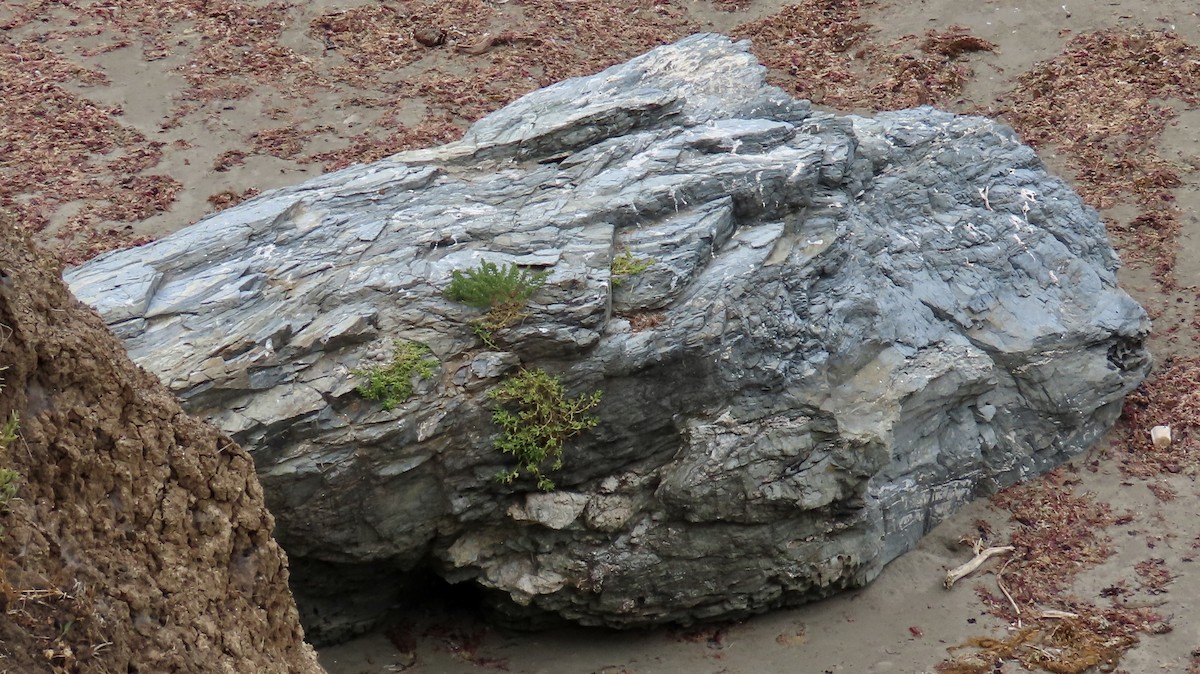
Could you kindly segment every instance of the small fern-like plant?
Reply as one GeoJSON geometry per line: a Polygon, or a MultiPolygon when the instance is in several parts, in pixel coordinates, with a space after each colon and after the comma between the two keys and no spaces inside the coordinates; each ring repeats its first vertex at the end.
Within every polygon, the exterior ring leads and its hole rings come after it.
{"type": "Polygon", "coordinates": [[[550,272],[532,272],[515,264],[500,265],[484,260],[477,268],[452,271],[452,280],[444,292],[446,298],[477,308],[487,310],[487,314],[474,324],[486,332],[489,337],[492,331],[508,327],[526,315],[525,306],[534,293],[546,282],[550,272]]]}
{"type": "Polygon", "coordinates": [[[620,286],[624,279],[641,273],[652,267],[655,261],[651,258],[636,258],[629,250],[625,250],[619,255],[613,258],[610,277],[613,288],[620,286]]]}
{"type": "Polygon", "coordinates": [[[539,489],[546,491],[554,490],[555,485],[544,473],[562,468],[562,449],[567,440],[597,425],[600,418],[586,413],[600,403],[602,392],[597,391],[569,399],[559,379],[540,369],[523,371],[507,379],[497,388],[490,391],[487,396],[503,404],[493,411],[493,421],[504,430],[494,444],[500,450],[515,457],[518,465],[497,475],[496,480],[509,485],[524,472],[536,479],[539,489]]]}
{"type": "Polygon", "coordinates": [[[383,409],[389,411],[407,400],[414,393],[414,376],[419,380],[432,376],[438,364],[427,346],[416,342],[397,340],[395,343],[393,361],[386,366],[377,366],[353,371],[353,375],[366,378],[357,388],[360,395],[367,399],[381,402],[383,409]]]}

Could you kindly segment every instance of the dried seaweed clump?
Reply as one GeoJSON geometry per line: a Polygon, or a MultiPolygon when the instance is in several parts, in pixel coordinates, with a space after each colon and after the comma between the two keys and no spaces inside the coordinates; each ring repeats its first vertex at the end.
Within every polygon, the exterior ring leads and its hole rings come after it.
{"type": "Polygon", "coordinates": [[[366,91],[386,89],[388,83],[396,83],[404,79],[395,76],[396,71],[417,61],[426,55],[428,47],[416,40],[416,32],[432,28],[443,31],[452,39],[461,40],[483,33],[495,14],[494,5],[480,0],[426,0],[401,6],[374,3],[346,9],[329,10],[309,21],[308,35],[324,44],[331,61],[338,64],[330,67],[329,74],[332,80],[366,91]]]}
{"type": "MultiPolygon", "coordinates": [[[[1071,478],[1068,468],[1057,468],[1035,483],[1016,485],[1001,492],[994,498],[993,505],[1008,511],[1016,525],[1008,544],[1016,547],[1004,579],[1013,598],[1019,605],[1052,605],[1081,569],[1099,564],[1112,554],[1111,540],[1103,530],[1117,520],[1109,505],[1100,502],[1090,493],[1076,494],[1073,487],[1077,480],[1071,478]]],[[[1008,603],[1001,599],[997,606],[1003,609],[1008,603]]],[[[1004,616],[1014,620],[1018,617],[1012,614],[1004,616]]]]}
{"type": "MultiPolygon", "coordinates": [[[[1170,632],[1169,620],[1144,607],[1131,607],[1117,602],[1118,592],[1101,595],[1113,598],[1111,605],[1103,606],[1069,594],[1071,583],[1081,571],[1097,566],[1112,555],[1111,539],[1104,530],[1119,521],[1108,505],[1097,501],[1092,493],[1075,493],[1076,478],[1071,478],[1071,468],[1059,467],[1037,482],[1009,487],[996,496],[992,504],[1008,511],[1015,525],[1008,544],[1015,548],[1002,568],[995,573],[999,595],[981,584],[975,590],[990,613],[1011,623],[1017,630],[1005,639],[976,638],[950,650],[954,657],[938,666],[942,674],[981,674],[993,671],[1000,661],[1014,660],[1029,670],[1068,674],[1081,674],[1093,666],[1111,672],[1123,653],[1138,642],[1138,634],[1170,632]]],[[[1151,563],[1138,570],[1144,587],[1148,583],[1164,584],[1164,571],[1151,563]]]]}
{"type": "Polygon", "coordinates": [[[946,32],[928,31],[923,40],[910,35],[883,46],[869,37],[870,26],[862,18],[861,9],[869,3],[858,0],[809,0],[786,7],[774,15],[739,26],[734,32],[736,37],[753,39],[755,53],[764,64],[789,76],[781,80],[777,75],[771,76],[775,83],[799,96],[833,107],[895,110],[926,104],[951,103],[961,92],[972,71],[960,59],[965,54],[996,49],[992,43],[971,35],[966,27],[953,26],[946,32]]]}
{"type": "Polygon", "coordinates": [[[1200,463],[1200,445],[1196,433],[1200,426],[1200,357],[1173,357],[1160,367],[1152,379],[1144,383],[1126,398],[1118,429],[1117,445],[1121,469],[1125,474],[1140,477],[1148,477],[1169,473],[1187,472],[1194,475],[1200,463]],[[1173,440],[1169,446],[1157,447],[1149,440],[1149,429],[1159,425],[1171,425],[1173,440]]]}
{"type": "Polygon", "coordinates": [[[928,31],[916,50],[903,51],[903,47],[911,42],[912,38],[903,38],[864,55],[869,62],[882,64],[876,69],[867,71],[867,81],[874,81],[869,90],[872,101],[878,101],[887,110],[934,104],[948,104],[958,97],[972,74],[972,70],[960,60],[964,55],[976,52],[994,51],[996,45],[976,36],[970,35],[967,27],[953,26],[946,32],[928,31]]]}
{"type": "Polygon", "coordinates": [[[1171,31],[1111,29],[1081,35],[1072,40],[1061,56],[1042,63],[1017,78],[1017,84],[1008,96],[1004,117],[1034,147],[1055,146],[1076,173],[1078,190],[1091,205],[1104,209],[1126,200],[1134,200],[1144,211],[1125,226],[1113,226],[1125,259],[1151,264],[1158,278],[1170,285],[1169,274],[1174,262],[1179,213],[1169,189],[1180,186],[1180,167],[1156,155],[1154,142],[1179,112],[1164,101],[1175,99],[1192,108],[1200,103],[1200,52],[1171,31]]]}
{"type": "Polygon", "coordinates": [[[0,206],[14,213],[20,225],[37,232],[56,224],[54,235],[66,243],[65,257],[69,263],[114,248],[142,242],[135,233],[121,224],[135,222],[167,209],[181,185],[169,176],[144,174],[160,162],[163,143],[149,141],[143,134],[118,122],[122,109],[102,106],[67,90],[67,85],[99,86],[108,83],[104,74],[72,63],[33,41],[0,42],[0,148],[4,148],[0,171],[0,206]],[[79,200],[83,204],[71,215],[54,224],[54,216],[64,205],[79,200]]]}
{"type": "Polygon", "coordinates": [[[524,94],[566,78],[592,74],[663,44],[668,44],[694,32],[699,28],[675,2],[647,3],[636,0],[577,0],[568,4],[552,0],[523,0],[520,16],[497,24],[490,33],[463,36],[459,53],[468,56],[458,74],[434,70],[412,82],[404,92],[424,97],[431,106],[452,112],[471,122],[507,104],[524,94]]]}
{"type": "Polygon", "coordinates": [[[862,101],[866,96],[860,74],[855,71],[855,52],[872,45],[867,35],[870,26],[862,18],[862,4],[857,0],[805,0],[786,6],[776,14],[737,26],[732,35],[738,39],[752,39],[753,51],[759,60],[773,71],[769,77],[776,84],[791,92],[819,103],[850,100],[862,101]],[[775,73],[787,73],[782,78],[775,73]]]}
{"type": "Polygon", "coordinates": [[[936,667],[940,674],[990,674],[997,670],[997,662],[1016,661],[1029,671],[1044,671],[1056,674],[1083,674],[1094,667],[1100,667],[1102,671],[1113,671],[1119,662],[1121,653],[1137,642],[1130,637],[1107,638],[1098,633],[1089,621],[1077,617],[1048,620],[1038,625],[1020,629],[1006,639],[972,638],[966,644],[947,649],[952,653],[969,648],[976,650],[936,667]]]}
{"type": "Polygon", "coordinates": [[[927,53],[935,53],[950,58],[955,58],[968,53],[976,52],[995,51],[997,45],[977,36],[970,35],[967,28],[960,26],[954,26],[948,32],[940,33],[932,30],[927,31],[925,40],[921,43],[921,50],[927,53]]]}
{"type": "Polygon", "coordinates": [[[370,161],[407,149],[445,142],[459,137],[465,124],[496,110],[531,91],[568,77],[593,73],[659,45],[675,41],[698,28],[675,3],[646,3],[633,0],[578,0],[569,4],[548,0],[530,0],[511,6],[511,12],[499,17],[492,4],[471,0],[454,0],[450,2],[425,2],[408,12],[386,7],[363,7],[323,14],[310,22],[309,35],[321,40],[346,63],[330,68],[331,79],[359,88],[356,105],[384,109],[375,128],[351,137],[344,148],[311,155],[301,161],[322,161],[329,170],[357,161],[370,161]],[[424,57],[431,48],[416,39],[416,32],[431,29],[442,31],[453,69],[432,68],[410,79],[394,76],[396,69],[424,57]],[[425,106],[420,121],[402,121],[408,101],[420,99],[425,106]]]}

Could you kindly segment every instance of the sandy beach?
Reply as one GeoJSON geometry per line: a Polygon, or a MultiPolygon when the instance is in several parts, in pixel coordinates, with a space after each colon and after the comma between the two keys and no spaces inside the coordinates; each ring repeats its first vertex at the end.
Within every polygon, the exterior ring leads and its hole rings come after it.
{"type": "Polygon", "coordinates": [[[18,0],[0,5],[0,202],[70,265],[107,250],[156,239],[264,190],[298,183],[321,172],[456,138],[470,122],[527,92],[563,78],[592,72],[693,32],[713,31],[751,39],[774,84],[826,108],[863,114],[924,104],[1002,119],[1036,147],[1046,164],[1098,208],[1125,263],[1121,282],[1153,317],[1156,373],[1129,402],[1124,419],[1103,444],[1048,476],[993,500],[979,500],[941,524],[870,585],[822,602],[728,624],[628,633],[567,628],[534,634],[510,633],[487,623],[465,606],[405,606],[390,629],[320,651],[331,674],[390,672],[825,673],[1013,672],[1069,659],[1078,668],[1040,671],[1200,672],[1200,523],[1199,519],[1200,425],[1200,219],[1200,7],[1183,0],[1123,0],[1072,4],[1035,0],[760,1],[756,0],[506,0],[261,2],[226,0],[104,5],[18,0]],[[1044,615],[1047,610],[1071,613],[1098,636],[1069,658],[1038,641],[1069,621],[1044,615]],[[969,560],[974,542],[1015,548],[948,590],[943,585],[946,571],[969,560]],[[1173,426],[1173,445],[1153,449],[1148,430],[1157,423],[1173,426]]]}

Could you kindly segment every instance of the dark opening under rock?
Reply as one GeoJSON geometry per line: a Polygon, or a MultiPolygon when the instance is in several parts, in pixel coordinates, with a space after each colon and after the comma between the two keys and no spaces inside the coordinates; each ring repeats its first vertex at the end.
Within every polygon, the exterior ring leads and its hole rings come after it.
{"type": "Polygon", "coordinates": [[[1116,284],[1117,259],[1095,214],[1001,124],[922,108],[865,118],[822,113],[768,85],[745,44],[703,34],[597,74],[537,91],[475,124],[462,141],[344,170],[257,197],[154,244],[98,258],[66,275],[76,294],[99,309],[138,361],[252,452],[298,578],[295,589],[313,638],[339,638],[370,623],[412,570],[434,568],[451,582],[472,582],[511,599],[509,611],[546,612],[585,624],[623,627],[733,617],[811,600],[866,582],[969,499],[1044,471],[1094,444],[1116,420],[1123,397],[1148,373],[1147,316],[1116,284]],[[507,486],[493,479],[515,461],[497,450],[491,391],[522,368],[558,375],[569,397],[600,391],[599,424],[568,439],[549,493],[524,476],[507,486]],[[481,329],[483,311],[445,298],[452,274],[485,262],[550,273],[509,325],[481,329]],[[396,343],[424,343],[438,362],[432,377],[414,377],[412,395],[389,412],[357,395],[353,371],[390,362],[396,343]]]}

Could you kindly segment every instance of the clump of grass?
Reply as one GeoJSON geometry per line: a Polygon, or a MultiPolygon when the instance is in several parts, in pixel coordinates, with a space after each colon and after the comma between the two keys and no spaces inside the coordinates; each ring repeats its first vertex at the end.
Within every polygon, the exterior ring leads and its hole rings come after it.
{"type": "MultiPolygon", "coordinates": [[[[2,465],[7,460],[7,449],[18,438],[19,418],[17,412],[12,410],[8,419],[0,428],[0,514],[6,513],[9,502],[15,497],[18,489],[18,483],[21,477],[19,473],[2,465]]],[[[0,524],[0,541],[5,537],[5,528],[0,524]]],[[[3,389],[3,379],[0,379],[0,389],[3,389]]],[[[7,369],[0,366],[0,371],[7,369]]]]}
{"type": "Polygon", "coordinates": [[[654,265],[654,258],[637,258],[630,251],[626,250],[613,259],[611,266],[611,282],[613,287],[620,286],[624,279],[642,273],[654,265]]]}
{"type": "Polygon", "coordinates": [[[478,322],[472,322],[471,327],[473,334],[480,338],[486,348],[496,350],[500,348],[491,331],[478,322]]]}
{"type": "Polygon", "coordinates": [[[599,417],[585,414],[599,403],[603,392],[597,391],[574,398],[568,398],[559,378],[551,376],[541,369],[523,370],[518,375],[508,378],[487,395],[501,403],[510,403],[513,408],[497,407],[493,413],[493,421],[504,430],[494,445],[503,452],[515,456],[519,464],[515,468],[499,473],[496,477],[501,483],[510,484],[524,472],[535,478],[539,489],[548,492],[556,486],[545,474],[543,466],[550,461],[549,471],[562,468],[562,450],[567,440],[598,424],[599,417]]]}
{"type": "Polygon", "coordinates": [[[437,360],[432,358],[430,350],[426,345],[410,341],[396,340],[393,361],[385,366],[378,366],[355,370],[353,375],[367,379],[356,388],[361,396],[369,400],[380,401],[384,410],[391,410],[411,397],[414,391],[414,379],[419,380],[432,376],[438,364],[437,360]]]}
{"type": "Polygon", "coordinates": [[[16,411],[12,411],[9,419],[0,428],[0,452],[6,450],[9,445],[17,439],[17,430],[19,426],[19,420],[16,411]]]}
{"type": "MultiPolygon", "coordinates": [[[[0,512],[2,512],[7,504],[16,494],[20,473],[7,468],[0,468],[0,512]]],[[[18,414],[14,410],[8,419],[0,429],[0,460],[4,459],[7,448],[16,440],[19,423],[18,414]]],[[[3,537],[3,527],[0,527],[0,537],[3,537]]]]}
{"type": "MultiPolygon", "coordinates": [[[[16,495],[18,489],[21,476],[19,472],[6,468],[0,468],[0,514],[5,514],[8,508],[8,504],[16,495]]],[[[6,533],[6,528],[0,524],[0,541],[4,540],[6,533]]]]}
{"type": "Polygon", "coordinates": [[[508,327],[526,315],[525,308],[528,301],[549,277],[549,272],[532,272],[515,264],[498,265],[489,261],[482,261],[477,268],[453,271],[451,282],[444,292],[445,298],[487,311],[487,315],[472,324],[485,331],[488,337],[483,341],[488,342],[493,331],[508,327]]]}

